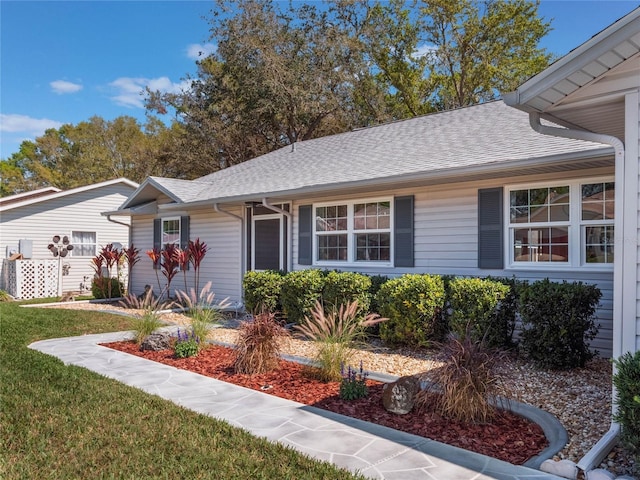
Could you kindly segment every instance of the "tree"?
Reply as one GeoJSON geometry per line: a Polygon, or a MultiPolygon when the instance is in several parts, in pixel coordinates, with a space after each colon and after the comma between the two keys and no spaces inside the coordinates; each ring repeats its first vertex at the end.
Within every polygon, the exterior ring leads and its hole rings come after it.
{"type": "Polygon", "coordinates": [[[423,0],[419,6],[421,27],[424,32],[424,40],[431,49],[429,61],[429,76],[434,86],[433,103],[440,110],[471,105],[498,98],[500,93],[514,90],[521,83],[546,67],[551,59],[551,55],[538,46],[540,39],[550,31],[550,24],[537,17],[539,1],[513,0],[423,0]]]}
{"type": "MultiPolygon", "coordinates": [[[[192,79],[190,91],[175,95],[151,94],[148,106],[155,111],[165,111],[171,106],[176,112],[176,117],[190,133],[200,139],[203,152],[212,155],[212,170],[236,163],[298,141],[343,131],[354,126],[353,85],[359,64],[342,33],[331,20],[328,10],[322,11],[312,4],[290,5],[287,11],[276,10],[272,2],[265,0],[243,0],[234,4],[234,11],[214,16],[211,20],[212,38],[217,45],[217,51],[209,57],[200,61],[197,78],[192,79]]],[[[225,7],[225,2],[219,0],[218,5],[222,11],[225,7]]]]}

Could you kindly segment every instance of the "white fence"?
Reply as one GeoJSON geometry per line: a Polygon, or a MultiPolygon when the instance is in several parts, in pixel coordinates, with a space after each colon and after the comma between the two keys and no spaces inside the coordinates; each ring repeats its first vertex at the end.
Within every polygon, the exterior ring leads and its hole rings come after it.
{"type": "Polygon", "coordinates": [[[54,297],[59,295],[58,287],[59,277],[59,262],[57,259],[43,260],[12,260],[4,259],[2,268],[4,279],[4,283],[8,293],[17,299],[25,299],[54,297]]]}

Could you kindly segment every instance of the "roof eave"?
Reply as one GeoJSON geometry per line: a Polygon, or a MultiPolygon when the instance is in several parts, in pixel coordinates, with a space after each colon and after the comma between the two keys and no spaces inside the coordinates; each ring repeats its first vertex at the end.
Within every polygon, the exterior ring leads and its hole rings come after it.
{"type": "Polygon", "coordinates": [[[518,87],[516,91],[503,94],[502,98],[506,104],[527,112],[541,111],[528,104],[534,99],[586,65],[601,57],[629,38],[637,34],[638,28],[637,20],[640,19],[640,8],[637,8],[600,32],[584,43],[561,58],[541,72],[528,80],[518,87]]]}
{"type": "Polygon", "coordinates": [[[342,190],[362,189],[368,187],[382,187],[416,182],[452,180],[463,175],[467,176],[514,171],[524,168],[536,166],[544,166],[568,162],[613,157],[613,149],[607,145],[597,149],[581,151],[543,157],[534,157],[508,162],[499,162],[471,167],[466,166],[435,171],[408,174],[347,182],[341,182],[319,185],[313,185],[292,189],[269,192],[257,192],[244,195],[221,197],[215,197],[186,203],[161,205],[164,211],[183,210],[187,208],[196,208],[218,204],[237,204],[269,198],[279,197],[298,198],[308,195],[314,195],[342,190]]]}

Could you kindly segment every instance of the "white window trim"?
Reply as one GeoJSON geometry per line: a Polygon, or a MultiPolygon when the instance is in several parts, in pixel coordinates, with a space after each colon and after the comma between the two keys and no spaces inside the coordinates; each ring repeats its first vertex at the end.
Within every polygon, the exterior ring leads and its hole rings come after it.
{"type": "MultiPolygon", "coordinates": [[[[97,230],[84,230],[76,229],[78,230],[73,230],[69,232],[68,238],[70,239],[72,245],[74,245],[74,250],[70,250],[70,257],[81,258],[92,258],[97,255],[98,255],[99,251],[99,238],[97,230]],[[73,232],[86,232],[95,234],[95,255],[78,255],[74,254],[75,250],[76,250],[76,246],[73,241],[73,232]]],[[[89,244],[79,244],[82,245],[91,245],[89,244]]]]}
{"type": "Polygon", "coordinates": [[[173,221],[178,221],[178,240],[173,243],[179,247],[181,246],[180,240],[182,233],[182,225],[180,216],[173,216],[171,217],[161,217],[160,225],[161,225],[160,231],[160,235],[161,249],[164,249],[164,246],[168,243],[162,242],[162,238],[164,235],[164,222],[173,221]]]}
{"type": "Polygon", "coordinates": [[[372,198],[349,200],[316,203],[312,205],[312,222],[313,232],[312,236],[313,262],[313,266],[330,267],[359,267],[366,266],[389,267],[393,267],[394,251],[394,201],[393,197],[382,197],[378,198],[372,198]],[[362,260],[355,260],[356,254],[356,248],[354,222],[354,205],[364,203],[375,203],[378,202],[389,202],[390,208],[390,225],[389,229],[358,230],[357,233],[389,233],[390,237],[390,252],[389,261],[362,260]],[[347,205],[347,231],[327,232],[328,235],[335,233],[335,234],[346,233],[347,237],[347,261],[342,261],[336,260],[324,261],[318,260],[318,236],[323,234],[316,231],[316,209],[322,207],[340,206],[338,205],[347,205]]]}
{"type": "Polygon", "coordinates": [[[506,185],[504,189],[504,210],[503,214],[504,230],[505,260],[506,270],[530,270],[534,271],[547,270],[557,271],[566,270],[613,271],[613,263],[586,263],[584,256],[584,227],[590,225],[614,225],[615,220],[582,221],[581,215],[582,185],[597,183],[614,183],[616,179],[612,176],[603,176],[575,179],[553,180],[519,184],[506,185]],[[532,223],[510,224],[510,192],[516,190],[543,188],[569,186],[570,212],[569,222],[547,223],[532,223]],[[551,225],[568,226],[569,244],[569,262],[514,262],[514,228],[545,226],[551,225]]]}

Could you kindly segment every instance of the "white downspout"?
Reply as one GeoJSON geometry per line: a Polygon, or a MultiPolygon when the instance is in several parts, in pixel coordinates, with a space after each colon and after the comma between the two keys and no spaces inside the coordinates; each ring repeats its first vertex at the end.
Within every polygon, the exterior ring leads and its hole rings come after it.
{"type": "MultiPolygon", "coordinates": [[[[627,238],[623,228],[624,209],[625,155],[625,147],[621,140],[613,136],[585,131],[554,127],[542,125],[540,121],[540,114],[532,111],[529,116],[531,126],[536,132],[546,135],[589,141],[611,145],[614,149],[615,161],[615,220],[614,227],[618,238],[627,238]]],[[[616,254],[614,258],[614,301],[613,358],[621,356],[623,348],[622,331],[623,314],[622,309],[623,290],[624,246],[625,242],[617,242],[616,254]],[[619,322],[615,321],[619,318],[619,322]]],[[[609,430],[600,439],[577,463],[577,467],[583,471],[590,471],[598,465],[617,443],[620,430],[620,425],[612,420],[609,430]]],[[[617,407],[612,402],[612,414],[617,407]]],[[[615,399],[615,387],[611,397],[615,399]]]]}
{"type": "MultiPolygon", "coordinates": [[[[128,247],[130,247],[132,243],[132,223],[127,223],[112,219],[110,214],[107,214],[106,217],[108,221],[114,223],[128,227],[128,247]]],[[[131,272],[127,271],[127,295],[131,290],[132,279],[131,276],[131,272]]]]}
{"type": "Polygon", "coordinates": [[[292,271],[293,267],[293,261],[292,263],[293,255],[292,249],[293,229],[293,217],[292,213],[282,209],[269,204],[267,198],[263,198],[262,203],[263,206],[275,212],[282,214],[287,217],[287,270],[288,272],[292,271]]]}

